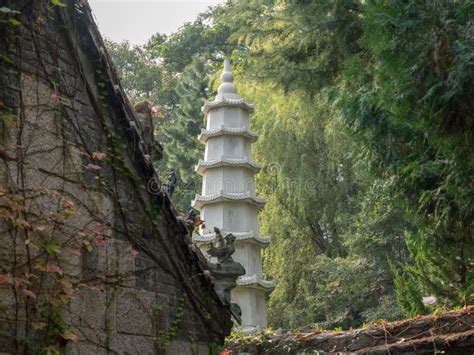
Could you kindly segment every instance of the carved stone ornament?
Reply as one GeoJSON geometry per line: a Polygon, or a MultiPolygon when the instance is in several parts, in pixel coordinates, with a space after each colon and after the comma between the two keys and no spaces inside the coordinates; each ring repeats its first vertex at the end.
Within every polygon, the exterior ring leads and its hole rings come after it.
{"type": "MultiPolygon", "coordinates": [[[[224,238],[217,227],[213,229],[216,233],[216,237],[215,241],[211,243],[207,253],[213,258],[217,258],[217,263],[215,263],[208,261],[207,265],[213,277],[215,286],[216,293],[222,298],[231,303],[231,290],[237,286],[237,278],[245,274],[245,269],[241,264],[233,260],[232,255],[235,251],[235,246],[234,244],[236,239],[234,235],[228,233],[224,238]]],[[[233,303],[231,305],[231,309],[240,324],[240,308],[237,304],[233,303]]]]}

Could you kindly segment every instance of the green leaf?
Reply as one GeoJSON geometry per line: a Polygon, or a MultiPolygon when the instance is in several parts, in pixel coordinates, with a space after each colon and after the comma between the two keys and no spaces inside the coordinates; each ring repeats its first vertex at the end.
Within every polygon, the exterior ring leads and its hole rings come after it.
{"type": "Polygon", "coordinates": [[[33,328],[36,330],[40,330],[46,328],[48,324],[45,322],[40,321],[38,322],[32,323],[33,328]]]}
{"type": "Polygon", "coordinates": [[[50,243],[46,245],[46,250],[50,255],[59,254],[60,252],[60,246],[56,244],[52,243],[50,243]]]}
{"type": "Polygon", "coordinates": [[[14,126],[16,125],[16,121],[14,117],[7,115],[0,115],[0,120],[9,125],[14,126]]]}
{"type": "Polygon", "coordinates": [[[10,18],[9,17],[8,22],[11,24],[15,26],[17,26],[21,24],[22,23],[18,20],[14,18],[10,18]]]}
{"type": "Polygon", "coordinates": [[[5,7],[0,7],[0,13],[7,14],[18,14],[21,12],[5,7]]]}
{"type": "Polygon", "coordinates": [[[6,62],[7,63],[12,64],[13,62],[12,57],[8,55],[4,55],[0,57],[2,61],[6,62]]]}
{"type": "Polygon", "coordinates": [[[51,0],[51,3],[56,6],[65,7],[66,7],[66,4],[63,3],[59,0],[51,0]]]}

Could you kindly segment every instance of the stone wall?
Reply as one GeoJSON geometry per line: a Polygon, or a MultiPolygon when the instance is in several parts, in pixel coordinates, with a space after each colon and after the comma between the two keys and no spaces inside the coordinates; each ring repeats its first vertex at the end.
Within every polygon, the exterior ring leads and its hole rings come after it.
{"type": "Polygon", "coordinates": [[[0,16],[0,229],[0,353],[31,353],[48,349],[73,354],[148,354],[165,352],[170,354],[205,353],[222,342],[232,326],[229,305],[221,302],[215,293],[197,254],[193,249],[184,223],[175,217],[169,200],[156,188],[159,182],[148,157],[161,148],[145,145],[140,135],[140,127],[118,80],[86,2],[77,0],[64,1],[66,7],[55,5],[49,0],[13,0],[1,5],[20,13],[0,16]]]}

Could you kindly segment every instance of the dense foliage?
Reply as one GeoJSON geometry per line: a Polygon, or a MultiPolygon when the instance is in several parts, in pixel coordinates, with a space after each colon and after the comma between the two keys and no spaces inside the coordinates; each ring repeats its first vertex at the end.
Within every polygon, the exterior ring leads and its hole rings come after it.
{"type": "MultiPolygon", "coordinates": [[[[129,78],[135,70],[139,82],[125,81],[129,91],[171,108],[158,136],[165,146],[164,167],[177,169],[183,181],[190,183],[185,193],[179,195],[177,203],[183,210],[199,186],[191,168],[203,152],[195,138],[203,122],[198,108],[212,93],[219,61],[225,55],[232,59],[240,94],[258,106],[252,123],[261,136],[255,147],[255,159],[267,166],[258,177],[259,190],[270,199],[261,216],[262,231],[273,235],[273,243],[265,253],[265,271],[277,279],[277,287],[268,300],[271,325],[286,327],[318,323],[328,326],[353,326],[381,318],[389,319],[426,312],[434,308],[459,306],[473,301],[474,283],[473,263],[474,167],[473,138],[474,44],[474,1],[414,1],[253,0],[228,2],[211,10],[169,37],[155,35],[144,48],[131,48],[131,66],[119,65],[119,69],[129,78]],[[143,67],[135,58],[144,58],[139,51],[145,51],[153,60],[143,67]],[[430,306],[422,303],[424,296],[435,296],[436,302],[430,306]],[[153,82],[166,77],[173,81],[171,85],[153,82]],[[156,69],[160,74],[151,78],[146,74],[156,69]]],[[[111,44],[112,53],[121,61],[128,61],[119,50],[123,44],[111,44]]]]}

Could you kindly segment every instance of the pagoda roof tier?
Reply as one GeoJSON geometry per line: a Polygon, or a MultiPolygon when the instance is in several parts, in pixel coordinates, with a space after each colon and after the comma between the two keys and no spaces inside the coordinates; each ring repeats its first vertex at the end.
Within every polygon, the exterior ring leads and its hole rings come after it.
{"type": "Polygon", "coordinates": [[[206,101],[202,108],[202,112],[206,114],[211,110],[222,107],[241,107],[251,113],[254,109],[254,105],[249,103],[245,102],[245,100],[239,97],[231,98],[220,95],[218,95],[215,100],[211,101],[206,101]]]}
{"type": "MultiPolygon", "coordinates": [[[[223,235],[231,234],[235,236],[237,242],[248,242],[258,244],[264,247],[268,246],[271,241],[271,236],[264,236],[264,237],[256,235],[252,231],[240,232],[222,231],[223,235]]],[[[206,244],[211,242],[215,239],[216,233],[206,233],[201,235],[199,234],[195,234],[192,236],[192,240],[199,243],[206,244]]]]}
{"type": "Polygon", "coordinates": [[[247,138],[254,142],[259,138],[257,133],[250,130],[246,127],[241,127],[237,128],[220,126],[220,128],[208,130],[202,129],[200,134],[198,138],[201,142],[206,143],[208,138],[221,136],[225,135],[240,136],[247,138]]]}
{"type": "Polygon", "coordinates": [[[255,275],[244,275],[237,278],[236,283],[237,281],[237,286],[244,287],[260,289],[266,292],[270,292],[274,289],[276,285],[274,280],[266,280],[254,274],[255,275]]]}
{"type": "Polygon", "coordinates": [[[242,167],[250,169],[256,173],[261,170],[262,166],[251,161],[247,158],[233,158],[221,157],[220,159],[204,160],[199,160],[198,164],[196,165],[195,169],[198,174],[203,175],[205,171],[210,168],[227,167],[242,167]]]}
{"type": "Polygon", "coordinates": [[[266,202],[266,198],[257,197],[249,192],[241,193],[229,193],[221,192],[217,194],[205,195],[196,195],[194,200],[192,202],[192,207],[199,209],[206,205],[221,202],[244,202],[249,203],[255,205],[262,209],[266,202]]]}

